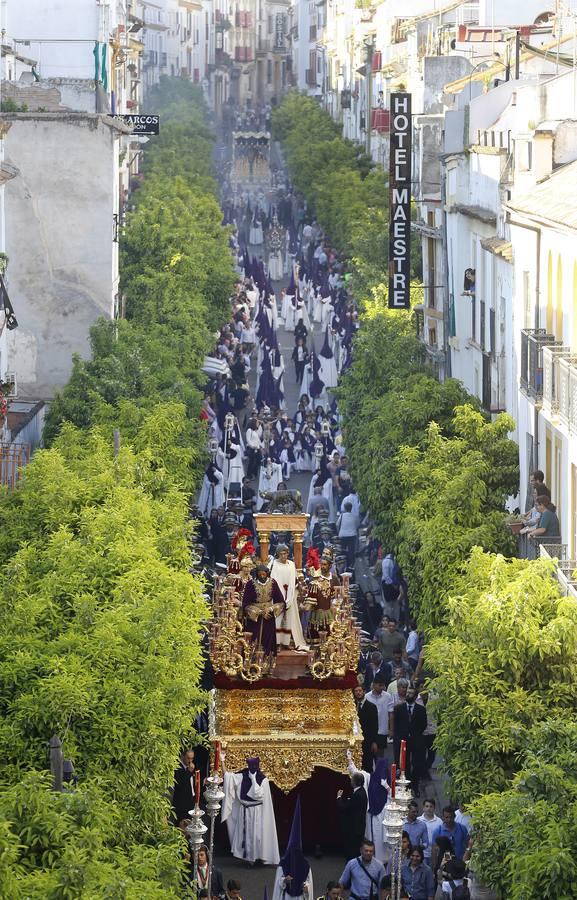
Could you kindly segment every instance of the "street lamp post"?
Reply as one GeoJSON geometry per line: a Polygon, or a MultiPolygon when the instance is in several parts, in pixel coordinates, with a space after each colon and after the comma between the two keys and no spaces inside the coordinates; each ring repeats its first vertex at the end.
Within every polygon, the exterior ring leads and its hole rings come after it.
{"type": "Polygon", "coordinates": [[[209,848],[208,889],[208,897],[211,898],[211,889],[213,865],[213,855],[215,822],[216,818],[220,811],[222,801],[225,795],[220,786],[224,782],[216,770],[205,781],[206,786],[204,795],[206,802],[206,810],[210,820],[209,848]]]}
{"type": "MultiPolygon", "coordinates": [[[[224,429],[225,433],[224,438],[224,451],[225,459],[228,459],[227,454],[228,445],[235,422],[235,418],[231,413],[227,413],[224,420],[224,429]]],[[[228,464],[225,495],[225,509],[228,509],[228,501],[230,482],[230,464],[228,464]]]]}
{"type": "Polygon", "coordinates": [[[403,825],[405,821],[409,802],[412,798],[409,779],[405,777],[406,742],[402,740],[400,751],[400,774],[397,779],[396,773],[397,769],[396,765],[391,766],[391,789],[385,806],[383,810],[383,822],[386,842],[393,849],[391,872],[391,900],[400,900],[402,884],[401,872],[402,868],[402,843],[403,825]],[[395,847],[398,854],[395,859],[395,847]]]}
{"type": "Polygon", "coordinates": [[[203,814],[197,801],[194,809],[189,811],[191,821],[186,830],[193,850],[193,882],[196,896],[197,893],[197,874],[198,852],[204,841],[204,836],[207,830],[207,826],[203,823],[203,814]]]}

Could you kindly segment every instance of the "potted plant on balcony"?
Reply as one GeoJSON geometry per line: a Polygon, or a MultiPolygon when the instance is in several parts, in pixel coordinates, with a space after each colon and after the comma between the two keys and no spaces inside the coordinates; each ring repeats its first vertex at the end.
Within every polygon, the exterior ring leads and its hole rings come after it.
{"type": "Polygon", "coordinates": [[[524,520],[520,514],[517,512],[507,516],[505,519],[505,524],[511,531],[514,535],[518,535],[526,524],[524,520]]]}

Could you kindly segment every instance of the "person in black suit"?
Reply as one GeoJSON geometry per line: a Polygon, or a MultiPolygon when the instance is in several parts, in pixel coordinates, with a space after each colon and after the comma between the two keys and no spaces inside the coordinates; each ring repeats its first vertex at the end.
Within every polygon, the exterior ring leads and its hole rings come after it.
{"type": "Polygon", "coordinates": [[[352,794],[348,797],[343,797],[344,791],[340,789],[337,793],[337,806],[339,813],[344,850],[347,861],[357,856],[365,835],[368,799],[364,784],[364,775],[360,772],[356,772],[351,776],[352,794]]]}
{"type": "Polygon", "coordinates": [[[377,742],[378,728],[378,714],[376,705],[365,699],[365,691],[360,684],[353,689],[353,693],[357,709],[357,713],[363,737],[362,752],[362,769],[367,772],[372,772],[373,768],[374,757],[378,750],[377,742]]]}
{"type": "Polygon", "coordinates": [[[408,688],[405,700],[396,705],[393,712],[394,722],[394,745],[395,761],[399,766],[400,744],[402,740],[406,740],[406,777],[410,779],[412,788],[416,796],[419,796],[419,782],[424,773],[425,742],[423,735],[427,725],[427,716],[425,707],[417,702],[417,694],[413,687],[408,688]]]}
{"type": "Polygon", "coordinates": [[[364,675],[364,687],[365,691],[370,691],[376,676],[380,677],[385,687],[392,681],[392,667],[388,662],[384,662],[381,651],[372,651],[369,663],[367,663],[364,675]]]}

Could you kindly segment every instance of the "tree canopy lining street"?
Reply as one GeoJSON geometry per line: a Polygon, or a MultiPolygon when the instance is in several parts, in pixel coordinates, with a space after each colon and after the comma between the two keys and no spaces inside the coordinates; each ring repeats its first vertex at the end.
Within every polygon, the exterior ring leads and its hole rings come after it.
{"type": "Polygon", "coordinates": [[[46,433],[52,446],[36,453],[16,491],[0,495],[1,634],[0,699],[0,778],[9,785],[0,798],[3,852],[0,865],[0,895],[12,898],[98,896],[162,898],[181,897],[182,846],[179,833],[168,824],[168,792],[182,741],[194,741],[193,716],[207,701],[197,686],[202,662],[199,631],[206,612],[201,579],[190,574],[189,496],[203,459],[205,434],[198,420],[202,361],[216,323],[223,319],[233,278],[231,260],[211,172],[213,139],[204,122],[204,102],[192,84],[160,84],[155,101],[164,106],[163,132],[146,153],[145,179],[128,219],[123,245],[123,287],[127,300],[127,321],[94,325],[91,360],[76,360],[72,379],[53,405],[46,433]],[[53,733],[62,737],[64,757],[73,760],[79,781],[74,790],[54,795],[47,775],[48,741],[53,733]],[[114,457],[112,429],[119,428],[123,445],[114,457]]]}
{"type": "MultiPolygon", "coordinates": [[[[52,405],[46,430],[47,449],[36,452],[16,490],[0,494],[0,778],[6,787],[0,795],[0,895],[13,898],[119,897],[152,899],[181,897],[182,846],[179,834],[167,822],[167,791],[182,742],[194,739],[193,718],[206,699],[198,687],[205,606],[202,580],[189,572],[191,531],[187,505],[205,461],[205,431],[198,418],[204,380],[202,362],[215,328],[228,319],[234,274],[212,172],[213,136],[207,127],[201,92],[184,79],[164,79],[153,91],[153,104],[164,111],[162,133],[146,149],[143,184],[137,189],[122,241],[122,288],[127,318],[94,325],[90,360],[76,359],[71,380],[52,405]],[[48,740],[58,733],[80,779],[74,790],[54,794],[47,771],[48,740]],[[112,431],[119,430],[122,444],[115,456],[112,431]]],[[[517,448],[508,437],[513,422],[504,414],[490,421],[458,381],[438,382],[427,364],[410,315],[386,310],[387,193],[382,177],[313,100],[291,93],[273,114],[293,181],[352,270],[362,316],[352,365],[337,391],[354,482],[385,546],[395,550],[408,580],[411,604],[427,634],[426,665],[430,672],[431,705],[438,718],[437,740],[454,795],[466,804],[475,824],[474,871],[511,900],[575,897],[576,865],[577,731],[573,721],[577,683],[577,603],[561,595],[550,562],[516,560],[503,509],[505,498],[517,488],[517,448]]]]}
{"type": "Polygon", "coordinates": [[[575,875],[574,848],[577,841],[573,820],[577,731],[561,711],[574,716],[577,603],[562,596],[550,562],[511,560],[515,545],[505,525],[504,500],[518,489],[518,446],[507,437],[515,424],[503,413],[490,422],[460,383],[450,379],[439,383],[425,361],[424,348],[415,335],[411,314],[386,310],[386,250],[370,265],[356,254],[353,242],[340,239],[339,222],[366,247],[387,248],[385,219],[368,213],[366,195],[359,189],[364,165],[348,151],[337,126],[311,99],[294,94],[285,99],[274,117],[292,175],[319,220],[355,270],[362,316],[351,367],[341,381],[337,392],[353,479],[386,547],[396,552],[408,580],[411,604],[428,633],[426,660],[438,722],[437,741],[454,795],[470,806],[475,826],[474,869],[481,880],[516,900],[574,896],[575,875]],[[327,168],[325,177],[333,184],[332,205],[326,207],[312,161],[326,159],[328,155],[354,186],[350,196],[327,168]]]}

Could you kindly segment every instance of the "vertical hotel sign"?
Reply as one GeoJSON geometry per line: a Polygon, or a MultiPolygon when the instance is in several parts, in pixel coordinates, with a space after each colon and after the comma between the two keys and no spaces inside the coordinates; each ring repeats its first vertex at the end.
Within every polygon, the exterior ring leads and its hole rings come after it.
{"type": "Polygon", "coordinates": [[[411,93],[391,93],[390,158],[389,191],[390,195],[389,268],[388,307],[394,309],[410,309],[410,239],[411,217],[411,142],[412,138],[411,93]]]}

